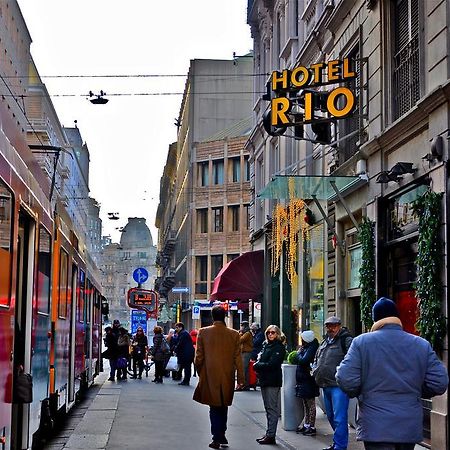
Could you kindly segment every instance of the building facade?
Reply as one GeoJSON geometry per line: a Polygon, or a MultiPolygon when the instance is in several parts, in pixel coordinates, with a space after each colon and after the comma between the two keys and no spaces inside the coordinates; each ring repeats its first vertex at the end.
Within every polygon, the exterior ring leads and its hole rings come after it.
{"type": "MultiPolygon", "coordinates": [[[[361,0],[349,1],[309,0],[248,0],[248,20],[254,41],[255,74],[303,67],[310,76],[313,95],[326,99],[333,88],[345,87],[354,93],[354,115],[340,120],[274,129],[264,125],[263,118],[272,105],[270,98],[254,94],[256,125],[247,145],[251,151],[252,181],[256,195],[251,220],[251,234],[254,249],[264,249],[266,257],[263,321],[278,321],[294,347],[298,329],[313,328],[319,336],[323,333],[323,320],[329,315],[338,314],[355,335],[366,331],[367,307],[375,297],[388,296],[396,301],[408,331],[418,333],[416,321],[429,315],[422,290],[422,308],[418,301],[423,280],[418,276],[427,269],[426,257],[421,256],[419,242],[426,242],[426,227],[416,206],[436,197],[438,220],[436,239],[440,244],[435,261],[440,271],[434,275],[439,288],[434,301],[438,303],[433,321],[440,323],[448,317],[448,175],[447,171],[449,119],[449,59],[448,1],[423,2],[416,0],[361,0]],[[351,79],[330,83],[336,67],[347,58],[348,72],[353,74],[351,79]],[[362,255],[373,238],[373,268],[368,273],[359,270],[367,261],[362,255]],[[363,231],[373,229],[369,244],[363,231]],[[297,231],[292,225],[292,219],[298,220],[297,231]],[[367,286],[374,290],[369,299],[367,286]],[[288,175],[282,181],[278,175],[288,175]]],[[[448,448],[448,401],[447,394],[424,402],[426,443],[433,448],[448,448]]],[[[304,89],[296,88],[290,98],[296,104],[289,114],[306,114],[304,89]]],[[[448,362],[448,339],[443,328],[438,353],[448,362]]],[[[267,78],[255,77],[255,93],[266,91],[267,78]]],[[[328,115],[317,105],[312,122],[328,115]]],[[[338,101],[334,109],[344,108],[338,101]]]]}

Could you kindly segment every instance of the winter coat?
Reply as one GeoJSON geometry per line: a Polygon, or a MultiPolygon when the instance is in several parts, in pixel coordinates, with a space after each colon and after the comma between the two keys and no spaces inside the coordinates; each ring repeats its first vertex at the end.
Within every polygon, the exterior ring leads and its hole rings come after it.
{"type": "Polygon", "coordinates": [[[107,348],[107,357],[111,360],[117,359],[118,358],[118,354],[117,337],[111,332],[106,334],[104,341],[107,348]]]}
{"type": "Polygon", "coordinates": [[[194,348],[190,334],[186,330],[182,330],[178,336],[177,344],[174,350],[177,356],[177,360],[178,364],[183,365],[193,364],[192,363],[194,359],[194,352],[195,352],[194,348]]]}
{"type": "Polygon", "coordinates": [[[158,362],[159,361],[165,361],[167,360],[169,356],[169,352],[164,352],[163,347],[163,340],[165,340],[164,336],[161,334],[156,334],[153,338],[153,345],[150,352],[152,356],[154,361],[158,362]]]}
{"type": "Polygon", "coordinates": [[[338,385],[351,397],[359,396],[359,418],[357,422],[357,439],[370,442],[405,443],[417,443],[422,441],[423,417],[422,396],[430,397],[444,393],[448,385],[448,373],[427,341],[419,337],[403,331],[398,318],[388,317],[375,323],[375,331],[358,336],[353,341],[348,353],[338,368],[336,378],[338,385]]]}
{"type": "Polygon", "coordinates": [[[250,330],[246,331],[240,336],[241,350],[242,353],[247,353],[252,351],[253,349],[253,337],[250,330]]]}
{"type": "Polygon", "coordinates": [[[259,328],[253,336],[253,348],[252,352],[251,357],[252,360],[256,361],[259,353],[261,352],[263,344],[265,339],[264,332],[260,329],[259,328]]]}
{"type": "Polygon", "coordinates": [[[254,365],[254,369],[257,374],[259,381],[261,387],[282,387],[282,372],[281,367],[286,353],[286,349],[283,343],[278,339],[271,342],[267,340],[263,345],[263,347],[258,359],[254,365]]]}
{"type": "Polygon", "coordinates": [[[334,339],[329,342],[327,338],[321,343],[317,352],[313,365],[313,375],[318,386],[321,387],[326,387],[337,386],[335,376],[337,367],[344,358],[352,342],[352,337],[346,328],[343,326],[334,339]],[[342,345],[341,338],[344,340],[344,345],[342,345]]]}
{"type": "Polygon", "coordinates": [[[148,343],[147,337],[142,333],[141,334],[137,333],[133,338],[132,349],[133,356],[139,357],[141,358],[145,357],[145,354],[148,343]]]}
{"type": "Polygon", "coordinates": [[[120,335],[119,334],[117,346],[118,344],[118,356],[127,358],[129,357],[129,353],[130,341],[128,334],[122,334],[124,335],[120,335]]]}
{"type": "Polygon", "coordinates": [[[194,363],[197,369],[199,377],[199,381],[194,393],[193,399],[200,403],[212,406],[231,406],[233,398],[235,383],[235,375],[237,371],[237,380],[238,384],[244,384],[244,375],[241,356],[239,335],[237,331],[226,327],[225,323],[221,321],[215,321],[211,326],[200,329],[198,333],[196,350],[194,363]]]}
{"type": "Polygon", "coordinates": [[[311,364],[313,363],[315,355],[319,346],[317,339],[315,339],[310,343],[305,343],[299,350],[293,361],[294,364],[297,364],[296,375],[296,396],[300,398],[308,399],[316,397],[320,395],[319,388],[317,385],[311,372],[311,364]]]}

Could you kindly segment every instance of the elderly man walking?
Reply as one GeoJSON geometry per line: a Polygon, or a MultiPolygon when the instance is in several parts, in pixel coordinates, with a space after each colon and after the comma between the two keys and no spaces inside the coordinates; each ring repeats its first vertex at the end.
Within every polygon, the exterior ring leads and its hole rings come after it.
{"type": "Polygon", "coordinates": [[[373,306],[372,315],[375,322],[370,333],[366,333],[355,338],[347,355],[338,368],[336,378],[339,386],[351,397],[359,397],[359,418],[357,426],[357,439],[364,441],[365,450],[413,450],[416,444],[423,440],[423,411],[421,397],[430,398],[444,393],[448,385],[448,374],[443,364],[439,360],[428,341],[422,338],[403,331],[397,308],[392,300],[382,297],[373,306]]]}
{"type": "Polygon", "coordinates": [[[319,347],[313,365],[313,375],[318,386],[322,388],[327,418],[334,431],[333,439],[333,443],[322,450],[346,450],[348,445],[348,414],[349,398],[345,392],[338,386],[335,377],[337,367],[344,358],[352,342],[352,337],[346,328],[342,327],[340,318],[333,316],[326,319],[325,324],[327,335],[319,347]]]}
{"type": "Polygon", "coordinates": [[[240,338],[237,331],[227,328],[225,321],[225,310],[220,306],[213,306],[212,313],[213,325],[199,330],[197,338],[197,344],[194,363],[199,376],[199,382],[194,392],[193,400],[210,406],[210,417],[212,440],[208,447],[215,449],[229,445],[226,436],[228,408],[233,402],[235,375],[237,371],[237,384],[243,384],[244,377],[240,346],[240,338]]]}

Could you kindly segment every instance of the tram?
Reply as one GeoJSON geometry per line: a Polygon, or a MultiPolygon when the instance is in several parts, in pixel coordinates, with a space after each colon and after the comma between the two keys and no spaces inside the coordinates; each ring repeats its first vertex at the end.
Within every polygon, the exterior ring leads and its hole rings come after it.
{"type": "Polygon", "coordinates": [[[31,169],[18,154],[4,134],[0,133],[0,450],[30,449],[53,424],[59,416],[67,413],[84,390],[90,386],[100,369],[101,343],[101,307],[104,300],[101,293],[98,270],[87,255],[84,237],[78,235],[63,205],[57,202],[52,205],[31,169]],[[31,373],[33,382],[31,403],[18,399],[17,392],[21,373],[31,373]]]}

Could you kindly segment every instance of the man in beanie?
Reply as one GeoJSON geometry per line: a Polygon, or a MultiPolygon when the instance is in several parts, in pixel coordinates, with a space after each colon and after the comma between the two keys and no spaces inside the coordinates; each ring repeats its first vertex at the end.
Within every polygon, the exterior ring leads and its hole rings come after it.
{"type": "Polygon", "coordinates": [[[322,388],[326,414],[329,422],[334,431],[333,439],[333,443],[323,450],[346,450],[348,443],[348,412],[349,398],[345,392],[338,386],[335,378],[337,366],[342,362],[352,342],[352,338],[347,328],[342,327],[340,317],[332,316],[325,320],[326,332],[327,336],[320,345],[313,364],[313,375],[318,386],[322,388]]]}
{"type": "Polygon", "coordinates": [[[338,368],[336,378],[339,386],[351,397],[359,397],[359,418],[357,426],[357,439],[363,441],[366,450],[414,450],[415,444],[422,441],[423,418],[422,397],[430,398],[444,393],[448,385],[448,373],[426,339],[408,333],[403,330],[396,304],[391,300],[382,296],[374,305],[372,311],[374,322],[370,333],[363,334],[355,338],[347,355],[338,368]]]}

